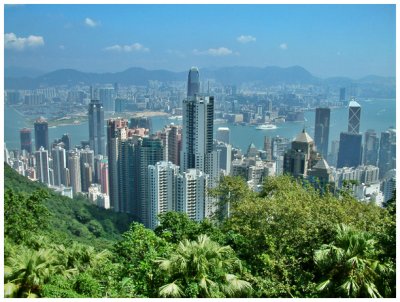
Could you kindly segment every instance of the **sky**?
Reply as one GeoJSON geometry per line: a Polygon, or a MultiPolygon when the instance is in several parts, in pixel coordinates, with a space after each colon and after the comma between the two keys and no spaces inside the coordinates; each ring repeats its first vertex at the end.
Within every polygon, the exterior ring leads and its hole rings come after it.
{"type": "Polygon", "coordinates": [[[215,68],[229,66],[254,66],[258,67],[273,66],[287,67],[297,65],[304,67],[314,75],[322,77],[343,76],[358,78],[368,75],[395,76],[396,54],[396,5],[110,5],[48,5],[6,5],[4,11],[4,35],[5,67],[19,67],[50,71],[63,68],[71,68],[88,72],[117,72],[132,67],[142,67],[148,69],[165,69],[175,71],[186,71],[192,66],[203,68],[215,68]]]}

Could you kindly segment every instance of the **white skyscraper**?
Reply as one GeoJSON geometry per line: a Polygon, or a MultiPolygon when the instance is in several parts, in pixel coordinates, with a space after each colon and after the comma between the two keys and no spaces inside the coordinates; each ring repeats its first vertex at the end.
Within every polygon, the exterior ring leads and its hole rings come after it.
{"type": "Polygon", "coordinates": [[[48,151],[43,148],[45,147],[40,147],[38,151],[35,152],[36,166],[36,175],[38,180],[43,183],[50,184],[49,164],[48,151]]]}
{"type": "Polygon", "coordinates": [[[178,192],[177,201],[177,211],[186,213],[190,218],[197,221],[202,221],[205,217],[205,202],[206,198],[207,182],[208,176],[200,170],[196,169],[190,169],[183,173],[178,176],[177,187],[178,192]]]}
{"type": "Polygon", "coordinates": [[[170,162],[162,161],[154,165],[148,165],[149,191],[149,197],[151,208],[149,212],[150,216],[149,220],[150,228],[155,229],[158,224],[158,215],[171,211],[176,211],[177,191],[177,187],[176,183],[179,172],[179,166],[175,165],[170,162]]]}
{"type": "Polygon", "coordinates": [[[73,193],[75,194],[82,191],[81,188],[81,181],[80,160],[80,156],[78,151],[76,150],[72,150],[68,152],[68,163],[70,178],[70,185],[73,189],[73,193]]]}
{"type": "Polygon", "coordinates": [[[66,153],[65,149],[58,145],[52,149],[53,168],[54,174],[54,185],[56,186],[67,185],[67,182],[65,178],[66,174],[65,170],[66,168],[66,153]]]}

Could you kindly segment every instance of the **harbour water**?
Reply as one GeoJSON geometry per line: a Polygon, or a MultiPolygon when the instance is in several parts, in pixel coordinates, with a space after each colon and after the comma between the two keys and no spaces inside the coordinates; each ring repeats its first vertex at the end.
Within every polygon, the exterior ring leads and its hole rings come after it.
{"type": "MultiPolygon", "coordinates": [[[[277,129],[269,130],[257,130],[255,126],[247,126],[227,124],[214,124],[214,132],[219,127],[229,127],[231,131],[231,144],[236,147],[246,151],[248,146],[252,143],[261,150],[263,146],[264,136],[279,136],[293,139],[305,126],[308,133],[313,137],[314,133],[315,111],[309,111],[305,113],[305,122],[288,122],[277,125],[277,129]]],[[[361,123],[360,130],[363,134],[367,129],[374,129],[380,137],[380,132],[387,130],[390,127],[396,127],[396,103],[395,99],[386,100],[380,99],[378,100],[362,100],[358,101],[362,107],[361,114],[361,123]]],[[[33,128],[33,125],[28,125],[23,117],[19,113],[9,106],[5,106],[4,128],[5,140],[7,148],[11,150],[20,148],[19,131],[22,127],[33,128]]],[[[86,122],[77,125],[69,125],[53,127],[49,128],[49,141],[51,142],[60,137],[65,133],[69,133],[72,140],[72,145],[80,144],[81,141],[88,140],[88,123],[86,122]]],[[[346,108],[331,109],[331,116],[329,141],[338,140],[341,132],[347,131],[348,109],[346,108]]],[[[166,125],[171,123],[180,124],[181,120],[172,120],[164,116],[152,118],[153,132],[160,130],[166,125]]],[[[34,134],[32,130],[32,137],[34,140],[34,134]]]]}

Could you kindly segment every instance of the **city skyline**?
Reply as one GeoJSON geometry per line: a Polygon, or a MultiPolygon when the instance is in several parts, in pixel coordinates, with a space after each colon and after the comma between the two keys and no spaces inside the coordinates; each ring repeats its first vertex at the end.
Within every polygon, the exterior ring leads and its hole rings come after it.
{"type": "Polygon", "coordinates": [[[357,78],[372,74],[383,76],[395,76],[395,5],[389,5],[108,5],[37,5],[9,6],[5,5],[5,67],[20,67],[38,69],[46,72],[61,68],[74,68],[82,71],[101,72],[113,72],[135,67],[181,71],[193,65],[203,68],[215,68],[225,66],[256,66],[261,67],[274,65],[284,67],[300,65],[318,77],[343,76],[357,78]]]}

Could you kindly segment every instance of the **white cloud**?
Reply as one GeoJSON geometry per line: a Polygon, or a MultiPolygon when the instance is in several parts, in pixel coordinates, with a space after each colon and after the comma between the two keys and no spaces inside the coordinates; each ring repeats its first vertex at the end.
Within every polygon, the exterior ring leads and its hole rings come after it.
{"type": "Polygon", "coordinates": [[[99,26],[100,24],[100,22],[99,22],[87,17],[86,19],[85,17],[85,25],[86,25],[93,28],[99,26]]]}
{"type": "Polygon", "coordinates": [[[25,38],[26,37],[18,37],[13,33],[6,33],[5,36],[5,48],[10,49],[20,50],[24,50],[26,48],[33,48],[41,46],[45,45],[44,44],[44,40],[42,36],[39,36],[31,35],[25,38]]]}
{"type": "MultiPolygon", "coordinates": [[[[225,47],[221,47],[217,48],[211,48],[207,50],[203,51],[200,51],[196,49],[193,50],[193,54],[197,55],[201,55],[220,56],[225,56],[232,55],[233,53],[233,51],[225,47]]],[[[234,53],[237,54],[239,53],[234,53]]]]}
{"type": "Polygon", "coordinates": [[[287,50],[288,48],[288,47],[287,43],[282,43],[278,46],[283,50],[287,50]]]}
{"type": "Polygon", "coordinates": [[[254,37],[250,35],[242,35],[238,37],[237,36],[237,41],[243,44],[245,44],[250,42],[254,42],[256,41],[256,37],[254,37]]]}
{"type": "Polygon", "coordinates": [[[148,52],[149,50],[150,49],[145,47],[141,44],[139,43],[135,43],[131,45],[118,45],[118,44],[111,46],[105,48],[104,50],[108,51],[123,52],[148,52]]]}

